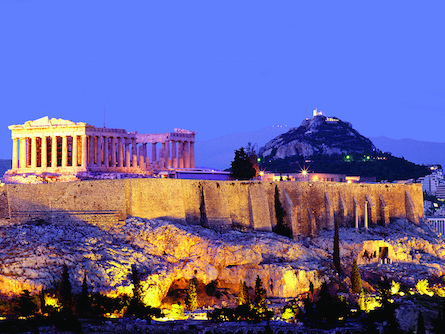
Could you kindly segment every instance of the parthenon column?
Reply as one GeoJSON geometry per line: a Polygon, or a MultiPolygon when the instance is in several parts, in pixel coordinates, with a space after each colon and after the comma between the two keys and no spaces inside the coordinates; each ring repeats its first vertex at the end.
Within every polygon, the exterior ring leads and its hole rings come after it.
{"type": "Polygon", "coordinates": [[[78,146],[77,135],[73,135],[72,138],[72,167],[77,167],[78,165],[78,146]]]}
{"type": "Polygon", "coordinates": [[[163,143],[162,141],[161,146],[159,153],[159,158],[160,166],[158,166],[162,169],[165,168],[166,164],[166,158],[165,154],[166,150],[165,146],[166,146],[164,141],[163,143]]]}
{"type": "Polygon", "coordinates": [[[139,166],[141,169],[145,169],[145,153],[144,148],[145,150],[146,146],[145,144],[142,144],[138,146],[139,152],[139,166]]]}
{"type": "Polygon", "coordinates": [[[155,163],[157,160],[157,152],[156,145],[157,143],[155,142],[153,143],[152,144],[152,163],[155,163]]]}
{"type": "Polygon", "coordinates": [[[114,137],[111,137],[111,146],[110,150],[111,154],[111,167],[115,168],[116,166],[116,137],[112,136],[114,137]]]}
{"type": "Polygon", "coordinates": [[[178,144],[178,168],[184,168],[184,161],[183,146],[183,142],[179,141],[178,144]]]}
{"type": "Polygon", "coordinates": [[[184,144],[183,154],[184,158],[184,168],[190,168],[190,164],[189,147],[189,142],[185,141],[184,144]]]}
{"type": "Polygon", "coordinates": [[[122,137],[118,137],[118,167],[123,167],[123,139],[122,137]]]}
{"type": "Polygon", "coordinates": [[[135,167],[135,169],[138,165],[137,149],[136,138],[132,138],[131,141],[132,160],[132,167],[135,167]]]}
{"type": "Polygon", "coordinates": [[[130,148],[130,143],[128,139],[126,138],[124,139],[125,145],[125,167],[131,167],[131,163],[130,148]]]}
{"type": "Polygon", "coordinates": [[[90,135],[88,139],[89,139],[89,154],[88,158],[89,160],[88,165],[91,166],[95,166],[94,157],[94,146],[95,136],[91,135],[90,135]]]}
{"type": "Polygon", "coordinates": [[[88,152],[87,147],[87,137],[86,135],[82,135],[82,159],[81,166],[84,168],[86,168],[88,163],[88,159],[87,156],[88,152]]]}
{"type": "Polygon", "coordinates": [[[36,143],[37,138],[34,136],[32,137],[31,138],[31,168],[36,168],[37,166],[37,141],[36,143]]]}
{"type": "Polygon", "coordinates": [[[102,136],[97,136],[96,149],[96,165],[99,167],[103,166],[102,165],[102,147],[101,149],[102,141],[102,136]]]}
{"type": "Polygon", "coordinates": [[[20,159],[19,164],[20,162],[20,168],[26,168],[26,138],[21,137],[20,140],[20,159]]]}
{"type": "Polygon", "coordinates": [[[13,144],[12,161],[12,167],[13,169],[17,169],[18,167],[18,138],[13,138],[13,144]]]}
{"type": "Polygon", "coordinates": [[[58,167],[57,147],[57,137],[55,134],[52,138],[51,151],[51,167],[54,168],[58,167]]]}
{"type": "Polygon", "coordinates": [[[190,166],[191,168],[195,168],[195,155],[194,146],[194,142],[190,142],[190,166]]]}
{"type": "Polygon", "coordinates": [[[104,139],[104,143],[103,147],[104,153],[104,164],[107,169],[110,165],[109,154],[109,149],[108,145],[109,141],[109,137],[105,136],[104,139]]]}
{"type": "Polygon", "coordinates": [[[165,149],[164,153],[165,161],[165,165],[167,168],[171,168],[173,166],[171,166],[170,149],[170,141],[167,141],[165,144],[165,149]]]}
{"type": "Polygon", "coordinates": [[[62,167],[67,167],[68,158],[67,137],[68,136],[64,135],[62,137],[62,167]]]}
{"type": "Polygon", "coordinates": [[[177,148],[176,141],[171,141],[172,145],[171,149],[172,151],[172,166],[173,168],[177,168],[177,148]]]}
{"type": "Polygon", "coordinates": [[[47,137],[44,135],[41,139],[41,168],[47,168],[47,137]]]}

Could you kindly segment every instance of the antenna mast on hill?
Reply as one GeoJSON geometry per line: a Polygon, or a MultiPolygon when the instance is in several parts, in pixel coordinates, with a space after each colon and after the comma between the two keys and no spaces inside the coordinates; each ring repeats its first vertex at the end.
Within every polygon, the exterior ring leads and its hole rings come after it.
{"type": "Polygon", "coordinates": [[[103,117],[104,121],[103,126],[105,129],[105,108],[104,106],[103,117]]]}

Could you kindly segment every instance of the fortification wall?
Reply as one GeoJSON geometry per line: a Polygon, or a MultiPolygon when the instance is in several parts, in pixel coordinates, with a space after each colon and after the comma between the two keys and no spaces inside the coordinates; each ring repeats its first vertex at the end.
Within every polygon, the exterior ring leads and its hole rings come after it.
{"type": "Polygon", "coordinates": [[[335,219],[342,225],[354,225],[357,216],[359,223],[363,226],[365,203],[368,208],[369,223],[388,223],[388,219],[407,218],[416,223],[423,214],[423,197],[421,185],[377,184],[363,184],[291,182],[270,182],[210,181],[163,179],[142,179],[133,179],[86,181],[44,184],[5,185],[0,191],[0,216],[10,215],[17,220],[25,219],[28,212],[34,212],[34,216],[45,218],[45,212],[63,212],[78,219],[95,220],[97,224],[109,224],[114,220],[99,218],[101,213],[112,214],[121,220],[130,215],[149,219],[162,217],[190,224],[200,224],[216,228],[228,228],[232,227],[270,231],[277,224],[275,208],[278,199],[286,212],[284,219],[285,223],[292,231],[293,237],[314,235],[321,228],[333,229],[335,219]]]}

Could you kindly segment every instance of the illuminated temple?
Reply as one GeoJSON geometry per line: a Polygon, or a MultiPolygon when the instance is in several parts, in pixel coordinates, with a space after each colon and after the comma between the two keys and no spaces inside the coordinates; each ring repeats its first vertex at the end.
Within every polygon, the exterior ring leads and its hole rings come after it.
{"type": "Polygon", "coordinates": [[[33,121],[28,121],[23,124],[9,126],[13,142],[12,169],[7,172],[5,176],[10,176],[28,174],[54,173],[76,175],[86,175],[90,173],[127,173],[150,174],[157,171],[168,169],[186,169],[195,167],[194,145],[196,132],[176,128],[173,132],[158,134],[140,134],[122,129],[102,128],[93,126],[86,123],[53,118],[44,117],[33,121]]]}

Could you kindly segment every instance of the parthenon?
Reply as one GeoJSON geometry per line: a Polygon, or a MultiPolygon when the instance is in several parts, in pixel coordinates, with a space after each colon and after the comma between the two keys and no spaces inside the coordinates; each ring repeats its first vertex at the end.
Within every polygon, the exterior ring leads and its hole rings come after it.
{"type": "Polygon", "coordinates": [[[93,126],[86,123],[54,118],[50,119],[46,116],[33,121],[28,121],[23,124],[9,126],[13,142],[12,159],[12,169],[7,173],[11,174],[44,173],[60,173],[105,172],[128,173],[149,173],[157,170],[170,169],[195,168],[194,142],[196,132],[180,129],[176,129],[172,132],[160,134],[139,134],[135,131],[130,133],[123,129],[102,128],[93,126]],[[151,149],[146,145],[151,143],[151,149]]]}

